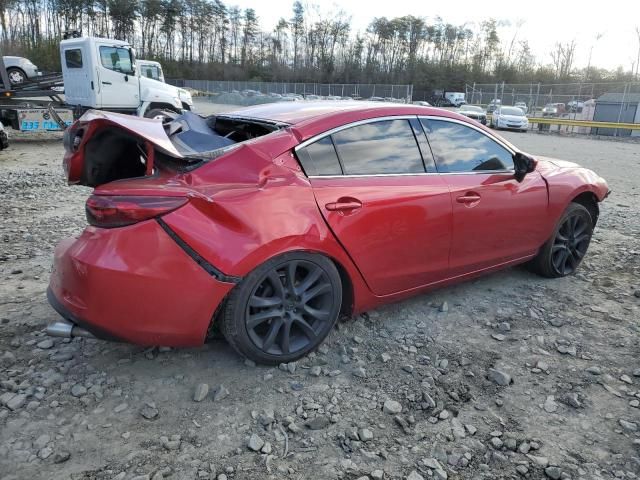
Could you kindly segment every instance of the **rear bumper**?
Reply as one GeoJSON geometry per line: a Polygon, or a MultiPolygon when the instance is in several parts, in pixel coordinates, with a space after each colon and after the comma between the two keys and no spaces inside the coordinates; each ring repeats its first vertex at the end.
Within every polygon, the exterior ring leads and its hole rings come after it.
{"type": "Polygon", "coordinates": [[[143,345],[190,346],[203,344],[214,312],[234,285],[217,280],[190,257],[153,219],[124,228],[108,229],[89,227],[76,239],[65,239],[56,247],[48,294],[49,303],[62,317],[100,338],[123,341],[143,345]]]}

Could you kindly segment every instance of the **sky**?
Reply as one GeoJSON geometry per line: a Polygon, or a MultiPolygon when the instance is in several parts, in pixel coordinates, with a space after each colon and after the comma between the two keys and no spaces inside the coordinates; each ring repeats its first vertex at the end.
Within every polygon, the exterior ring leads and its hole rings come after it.
{"type": "MultiPolygon", "coordinates": [[[[538,60],[545,64],[551,62],[550,52],[557,41],[568,42],[575,39],[577,43],[575,67],[580,68],[586,67],[590,51],[593,46],[591,65],[614,70],[621,64],[628,71],[637,56],[638,42],[635,27],[640,27],[640,0],[612,0],[597,3],[593,0],[510,0],[441,0],[437,1],[413,0],[344,0],[337,4],[333,2],[300,0],[303,5],[317,4],[327,17],[333,11],[341,9],[352,17],[352,32],[365,31],[372,18],[385,16],[389,18],[411,14],[432,19],[439,15],[444,21],[458,25],[478,23],[489,18],[505,21],[508,26],[500,27],[501,39],[510,41],[516,30],[516,24],[523,22],[517,34],[517,39],[527,39],[538,60]],[[598,33],[602,38],[596,40],[598,33]]],[[[272,29],[280,18],[291,19],[293,0],[230,0],[226,5],[236,5],[242,8],[254,8],[264,29],[272,29]]]]}

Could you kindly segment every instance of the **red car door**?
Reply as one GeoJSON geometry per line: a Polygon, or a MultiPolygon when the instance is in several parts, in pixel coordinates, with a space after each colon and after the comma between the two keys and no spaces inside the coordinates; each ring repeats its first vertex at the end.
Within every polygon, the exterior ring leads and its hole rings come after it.
{"type": "Polygon", "coordinates": [[[420,151],[429,149],[417,119],[413,117],[369,121],[342,129],[313,142],[303,144],[295,150],[311,182],[319,209],[333,232],[358,267],[372,291],[378,295],[385,295],[432,283],[447,277],[451,230],[452,210],[448,186],[436,172],[429,152],[426,168],[420,151]]]}
{"type": "Polygon", "coordinates": [[[546,184],[538,172],[534,171],[526,176],[521,183],[514,179],[513,152],[506,146],[480,129],[453,120],[428,118],[422,119],[438,170],[450,188],[453,211],[453,225],[451,255],[450,259],[451,277],[490,267],[534,254],[551,233],[546,231],[548,201],[546,184]]]}

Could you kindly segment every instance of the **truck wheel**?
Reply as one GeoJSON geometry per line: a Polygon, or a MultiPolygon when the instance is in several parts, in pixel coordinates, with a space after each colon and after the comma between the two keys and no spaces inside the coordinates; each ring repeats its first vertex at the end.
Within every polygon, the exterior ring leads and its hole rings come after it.
{"type": "Polygon", "coordinates": [[[176,117],[177,113],[173,111],[166,109],[161,109],[155,108],[148,110],[144,113],[145,118],[158,119],[162,121],[163,123],[176,117]]]}
{"type": "Polygon", "coordinates": [[[15,67],[7,68],[7,73],[11,84],[16,85],[24,83],[27,77],[24,72],[20,69],[15,67]]]}

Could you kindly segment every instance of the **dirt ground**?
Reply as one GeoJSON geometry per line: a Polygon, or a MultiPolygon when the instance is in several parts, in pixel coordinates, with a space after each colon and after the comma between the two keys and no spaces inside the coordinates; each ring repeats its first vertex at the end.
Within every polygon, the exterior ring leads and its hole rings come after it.
{"type": "Polygon", "coordinates": [[[558,280],[544,280],[519,267],[379,309],[339,325],[316,354],[297,363],[270,369],[243,361],[221,339],[195,349],[143,348],[88,339],[51,339],[43,334],[45,324],[56,317],[45,297],[54,246],[64,237],[78,234],[85,226],[84,203],[90,189],[66,186],[61,166],[62,150],[60,134],[30,138],[12,135],[10,148],[0,154],[0,479],[367,479],[640,479],[640,180],[640,144],[535,134],[505,133],[506,138],[530,152],[579,162],[606,177],[613,192],[606,202],[589,252],[577,275],[558,280]],[[193,401],[198,385],[206,383],[210,390],[202,401],[193,401]]]}

